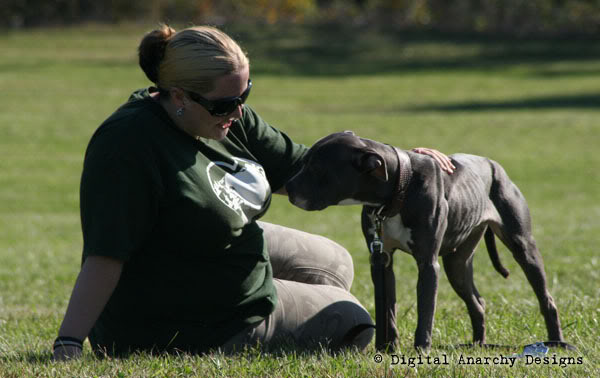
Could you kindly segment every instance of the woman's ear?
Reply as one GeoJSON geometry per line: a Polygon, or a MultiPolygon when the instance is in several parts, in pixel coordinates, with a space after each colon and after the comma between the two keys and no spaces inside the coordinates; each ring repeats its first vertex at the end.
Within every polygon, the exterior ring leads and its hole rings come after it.
{"type": "Polygon", "coordinates": [[[179,108],[185,107],[187,97],[185,93],[181,88],[173,87],[169,90],[170,96],[170,97],[176,107],[179,108]]]}
{"type": "Polygon", "coordinates": [[[360,172],[369,174],[382,181],[387,181],[388,179],[387,166],[384,158],[379,154],[375,152],[368,151],[362,154],[355,160],[354,165],[356,169],[360,172]]]}

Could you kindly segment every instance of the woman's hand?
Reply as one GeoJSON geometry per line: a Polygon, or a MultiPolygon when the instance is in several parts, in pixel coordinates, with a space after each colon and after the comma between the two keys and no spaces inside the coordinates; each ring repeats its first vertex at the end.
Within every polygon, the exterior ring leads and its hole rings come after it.
{"type": "Polygon", "coordinates": [[[442,170],[450,174],[452,174],[456,167],[452,163],[450,158],[444,154],[434,149],[421,147],[412,149],[413,152],[430,156],[435,160],[442,170]]]}

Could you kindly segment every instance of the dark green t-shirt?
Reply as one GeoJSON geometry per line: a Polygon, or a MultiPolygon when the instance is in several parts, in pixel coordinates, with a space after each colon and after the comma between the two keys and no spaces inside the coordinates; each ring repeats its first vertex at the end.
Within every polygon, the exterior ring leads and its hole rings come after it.
{"type": "Polygon", "coordinates": [[[102,124],[92,137],[86,152],[81,184],[81,216],[84,242],[83,259],[92,255],[115,257],[125,262],[119,283],[91,333],[89,339],[98,344],[137,347],[193,344],[197,350],[218,346],[247,325],[262,319],[273,311],[276,301],[276,293],[272,280],[272,271],[262,231],[254,221],[268,208],[272,189],[277,190],[297,171],[306,147],[294,143],[283,133],[267,124],[248,106],[244,106],[243,117],[232,125],[226,138],[222,141],[194,139],[176,127],[162,107],[150,97],[148,89],[135,92],[127,102],[102,124]]]}

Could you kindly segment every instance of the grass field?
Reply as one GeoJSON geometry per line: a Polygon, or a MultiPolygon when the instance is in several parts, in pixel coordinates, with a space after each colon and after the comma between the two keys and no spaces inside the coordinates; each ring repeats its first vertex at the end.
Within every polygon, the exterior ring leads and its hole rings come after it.
{"type": "MultiPolygon", "coordinates": [[[[20,32],[3,32],[0,36],[0,332],[0,377],[47,376],[128,376],[500,376],[598,376],[600,372],[599,320],[600,316],[600,153],[600,47],[593,41],[500,40],[378,31],[311,28],[271,29],[263,27],[227,29],[250,54],[254,87],[249,103],[270,123],[284,130],[296,140],[308,145],[330,132],[351,129],[360,135],[405,147],[430,146],[447,153],[462,152],[486,155],[500,162],[528,199],[534,222],[534,234],[545,260],[550,289],[558,305],[566,340],[580,348],[577,352],[550,350],[550,364],[480,365],[459,364],[462,357],[495,357],[521,352],[517,348],[497,350],[457,349],[451,346],[471,341],[470,323],[463,302],[455,295],[443,274],[440,285],[431,357],[446,358],[448,365],[400,365],[388,353],[378,365],[372,344],[365,353],[348,352],[334,357],[325,353],[269,355],[253,349],[236,358],[221,355],[156,357],[140,354],[124,360],[96,359],[86,344],[84,359],[67,363],[50,362],[50,351],[80,265],[82,244],[78,208],[78,188],[84,150],[93,131],[135,89],[149,85],[136,63],[135,51],[140,37],[153,26],[91,26],[68,29],[50,29],[20,32]],[[563,356],[581,360],[581,364],[552,364],[563,356]]],[[[494,271],[482,246],[475,259],[475,281],[487,304],[488,343],[515,346],[546,340],[545,327],[532,291],[510,253],[501,245],[500,256],[512,273],[507,281],[494,271]]],[[[277,197],[265,220],[329,236],[349,249],[355,261],[355,279],[352,291],[374,316],[374,306],[367,254],[359,227],[360,207],[338,207],[315,213],[303,212],[277,197]]],[[[401,350],[395,354],[416,357],[412,347],[416,318],[415,297],[416,267],[412,257],[400,253],[395,256],[401,350]]]]}

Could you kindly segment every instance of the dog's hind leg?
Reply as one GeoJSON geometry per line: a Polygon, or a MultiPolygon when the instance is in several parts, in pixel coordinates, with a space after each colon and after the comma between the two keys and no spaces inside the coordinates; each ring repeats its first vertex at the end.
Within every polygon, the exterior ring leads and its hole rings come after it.
{"type": "Polygon", "coordinates": [[[446,275],[451,285],[460,298],[465,302],[471,321],[473,332],[473,342],[477,344],[485,344],[486,333],[485,326],[485,302],[479,293],[473,281],[473,258],[475,248],[482,236],[486,226],[478,228],[473,231],[467,240],[454,251],[443,256],[443,264],[446,275]]]}
{"type": "Polygon", "coordinates": [[[501,233],[496,233],[511,252],[523,270],[529,282],[532,287],[539,302],[540,310],[545,320],[549,340],[554,341],[563,341],[563,337],[557,308],[553,299],[547,288],[547,282],[545,273],[543,260],[536,245],[534,238],[530,235],[516,234],[506,230],[507,226],[503,226],[501,233]]]}
{"type": "Polygon", "coordinates": [[[563,341],[563,337],[557,308],[553,299],[548,290],[543,260],[532,234],[530,213],[524,197],[514,183],[509,180],[505,172],[499,165],[494,164],[494,182],[491,188],[490,197],[500,216],[500,223],[490,223],[491,228],[512,253],[514,257],[523,270],[538,299],[541,312],[545,320],[549,341],[563,341]]]}

